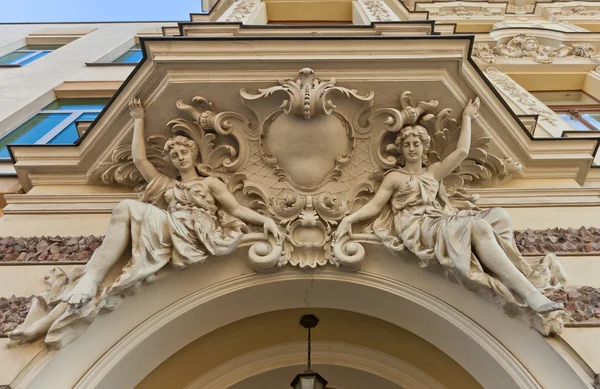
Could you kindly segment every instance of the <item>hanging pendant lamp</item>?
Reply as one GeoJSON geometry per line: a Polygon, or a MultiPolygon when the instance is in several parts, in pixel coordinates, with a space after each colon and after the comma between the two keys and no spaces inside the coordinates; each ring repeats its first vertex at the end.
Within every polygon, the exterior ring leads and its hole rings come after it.
{"type": "Polygon", "coordinates": [[[295,389],[325,389],[327,382],[323,377],[311,369],[311,329],[316,327],[319,321],[317,317],[313,315],[305,315],[301,318],[300,323],[304,328],[308,329],[308,349],[307,368],[303,373],[296,375],[290,386],[295,389]]]}

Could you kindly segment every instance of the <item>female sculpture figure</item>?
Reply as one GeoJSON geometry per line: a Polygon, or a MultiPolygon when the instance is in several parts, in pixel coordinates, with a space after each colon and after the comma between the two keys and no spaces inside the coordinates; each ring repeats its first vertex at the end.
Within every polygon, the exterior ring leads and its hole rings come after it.
{"type": "Polygon", "coordinates": [[[430,137],[425,128],[418,125],[408,126],[402,129],[395,142],[401,149],[400,167],[386,172],[383,182],[373,199],[356,212],[346,217],[341,221],[336,234],[336,240],[351,232],[352,223],[368,220],[381,214],[373,225],[374,233],[390,247],[402,245],[419,257],[422,267],[435,259],[460,279],[489,288],[506,300],[517,302],[521,299],[535,312],[542,313],[563,309],[563,305],[550,300],[539,291],[550,286],[548,277],[532,269],[519,253],[515,244],[509,218],[505,211],[499,208],[482,211],[458,211],[452,207],[444,193],[441,180],[459,166],[468,154],[471,141],[471,120],[478,113],[479,98],[469,103],[462,113],[462,128],[456,149],[442,161],[429,165],[427,159],[430,137]],[[381,213],[389,202],[391,212],[381,213]],[[520,298],[515,300],[512,292],[520,298]]]}
{"type": "Polygon", "coordinates": [[[60,275],[49,292],[35,300],[27,320],[21,327],[8,335],[12,340],[31,341],[46,334],[46,343],[60,347],[74,339],[84,331],[100,309],[110,305],[109,299],[133,291],[145,280],[150,278],[169,263],[178,268],[188,267],[202,262],[210,255],[223,255],[235,249],[247,227],[242,221],[263,226],[265,233],[272,233],[279,244],[283,238],[274,221],[250,209],[240,205],[221,180],[212,176],[207,176],[199,171],[197,161],[199,151],[195,142],[183,136],[176,136],[168,140],[164,147],[163,156],[173,164],[179,173],[180,180],[163,175],[146,158],[144,135],[144,110],[139,100],[130,102],[131,115],[134,119],[132,150],[133,162],[148,184],[141,201],[125,200],[119,203],[113,212],[103,244],[96,250],[88,263],[82,276],[76,280],[67,280],[65,274],[60,275]],[[118,262],[131,241],[132,257],[115,280],[100,292],[100,287],[110,269],[118,262]]]}

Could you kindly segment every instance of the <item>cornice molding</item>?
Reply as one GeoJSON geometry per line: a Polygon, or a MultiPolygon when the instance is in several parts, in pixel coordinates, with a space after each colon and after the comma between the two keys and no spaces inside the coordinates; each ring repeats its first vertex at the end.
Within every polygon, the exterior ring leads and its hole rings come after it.
{"type": "Polygon", "coordinates": [[[350,82],[351,78],[344,79],[344,68],[349,60],[365,71],[355,71],[357,83],[369,79],[388,85],[390,80],[404,78],[409,82],[410,67],[423,69],[422,74],[434,74],[423,68],[424,64],[435,62],[438,73],[429,80],[441,78],[459,101],[466,99],[464,88],[473,87],[491,109],[483,108],[478,122],[503,153],[522,163],[524,177],[552,177],[559,171],[561,177],[574,178],[583,183],[598,140],[580,139],[563,139],[558,141],[532,140],[516,119],[498,99],[468,60],[471,39],[459,37],[369,37],[345,39],[342,46],[337,39],[308,37],[299,39],[251,38],[209,38],[199,41],[192,39],[145,38],[144,43],[147,58],[122,88],[110,106],[78,146],[34,147],[15,146],[10,148],[16,160],[15,167],[26,190],[43,183],[61,184],[68,183],[81,183],[97,162],[107,159],[116,146],[126,143],[132,123],[127,112],[127,102],[133,95],[149,100],[148,112],[159,109],[153,107],[161,103],[160,90],[176,83],[183,85],[187,82],[215,83],[219,80],[230,83],[238,82],[241,89],[246,84],[270,77],[271,83],[279,77],[290,77],[290,67],[307,58],[315,65],[335,67],[329,73],[341,82],[350,82]],[[192,71],[188,65],[192,64],[212,71],[192,71]],[[231,71],[221,71],[226,63],[231,71]],[[237,68],[240,74],[232,77],[237,68]],[[177,82],[172,76],[178,73],[177,82]],[[454,70],[458,64],[461,72],[454,70]],[[389,77],[394,73],[401,77],[389,77]]]}

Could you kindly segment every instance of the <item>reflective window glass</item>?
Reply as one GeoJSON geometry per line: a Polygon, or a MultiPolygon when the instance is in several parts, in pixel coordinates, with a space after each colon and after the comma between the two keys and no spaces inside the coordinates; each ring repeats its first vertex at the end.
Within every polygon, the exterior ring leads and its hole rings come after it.
{"type": "Polygon", "coordinates": [[[77,99],[73,98],[71,99],[57,99],[43,109],[37,114],[12,132],[0,140],[0,159],[10,158],[7,147],[6,146],[10,144],[35,144],[38,142],[42,144],[74,144],[79,138],[75,121],[93,121],[99,114],[109,100],[105,98],[87,98],[77,99]]]}
{"type": "Polygon", "coordinates": [[[43,110],[50,110],[73,111],[82,110],[86,111],[93,110],[102,110],[107,103],[111,99],[105,98],[89,98],[85,99],[67,98],[62,99],[58,99],[53,102],[44,108],[43,110]]]}
{"type": "Polygon", "coordinates": [[[30,55],[30,53],[24,52],[13,52],[0,57],[0,65],[5,65],[16,64],[16,63],[21,61],[23,57],[30,55]]]}
{"type": "Polygon", "coordinates": [[[79,116],[76,120],[71,123],[62,131],[47,144],[74,144],[79,138],[79,137],[76,125],[76,121],[93,121],[98,115],[98,113],[87,113],[79,116]]]}
{"type": "Polygon", "coordinates": [[[53,114],[41,113],[36,115],[0,141],[0,158],[9,158],[8,150],[7,150],[6,145],[11,144],[34,144],[50,131],[70,116],[70,113],[58,114],[53,114]]]}
{"type": "Polygon", "coordinates": [[[143,55],[142,56],[141,46],[138,44],[128,50],[112,62],[117,63],[137,63],[142,59],[143,55]]]}
{"type": "Polygon", "coordinates": [[[0,65],[15,65],[24,66],[36,60],[45,56],[55,50],[63,46],[64,45],[58,44],[60,45],[28,45],[18,49],[13,52],[0,57],[0,65]]]}
{"type": "Polygon", "coordinates": [[[583,123],[574,117],[567,113],[559,113],[558,115],[570,125],[574,130],[579,131],[590,131],[590,128],[589,128],[583,123]]]}
{"type": "Polygon", "coordinates": [[[22,66],[23,66],[28,64],[50,53],[52,51],[42,51],[37,53],[33,56],[29,57],[23,61],[18,64],[22,66]]]}
{"type": "Polygon", "coordinates": [[[586,122],[593,126],[596,130],[600,130],[600,113],[585,113],[581,114],[581,116],[586,122]]]}

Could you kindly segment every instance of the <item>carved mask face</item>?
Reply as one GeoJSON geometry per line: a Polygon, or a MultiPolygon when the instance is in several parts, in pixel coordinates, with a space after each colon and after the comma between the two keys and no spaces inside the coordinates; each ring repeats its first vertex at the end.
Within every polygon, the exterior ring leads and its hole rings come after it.
{"type": "Polygon", "coordinates": [[[419,137],[414,135],[410,135],[403,140],[402,147],[402,152],[406,163],[421,163],[422,158],[423,154],[423,146],[422,142],[419,137]]]}
{"type": "Polygon", "coordinates": [[[191,170],[189,169],[194,169],[194,156],[192,152],[187,147],[180,145],[175,144],[171,149],[169,155],[171,161],[177,170],[181,172],[191,170]]]}

